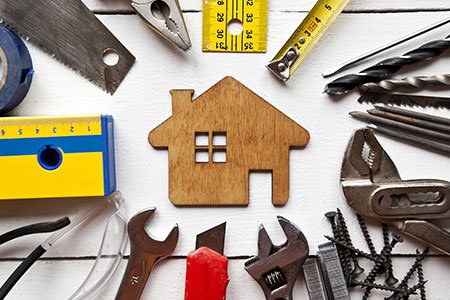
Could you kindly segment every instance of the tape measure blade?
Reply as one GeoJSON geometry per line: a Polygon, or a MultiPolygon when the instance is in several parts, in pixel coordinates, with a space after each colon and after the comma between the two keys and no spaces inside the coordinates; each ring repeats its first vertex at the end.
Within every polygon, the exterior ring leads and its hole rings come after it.
{"type": "Polygon", "coordinates": [[[267,66],[276,76],[285,81],[287,81],[297,69],[338,16],[350,0],[319,0],[314,6],[294,32],[267,66]]]}

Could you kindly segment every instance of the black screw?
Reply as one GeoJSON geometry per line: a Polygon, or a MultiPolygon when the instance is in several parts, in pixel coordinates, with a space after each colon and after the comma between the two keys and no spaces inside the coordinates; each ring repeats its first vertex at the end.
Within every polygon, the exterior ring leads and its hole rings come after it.
{"type": "MultiPolygon", "coordinates": [[[[338,208],[337,210],[337,215],[336,217],[338,221],[337,225],[339,229],[342,233],[343,240],[342,241],[346,243],[348,245],[353,246],[349,232],[344,218],[342,213],[338,208]]],[[[350,273],[352,275],[358,275],[363,274],[364,270],[359,264],[356,257],[355,256],[351,251],[347,251],[347,255],[349,255],[352,259],[353,264],[353,268],[350,273]]],[[[350,277],[349,280],[351,280],[350,277]]]]}
{"type": "Polygon", "coordinates": [[[420,255],[416,256],[415,262],[413,264],[399,285],[399,287],[403,288],[407,286],[408,281],[409,281],[413,274],[417,269],[428,253],[429,252],[429,248],[426,248],[420,255]]]}
{"type": "MultiPolygon", "coordinates": [[[[396,244],[400,242],[403,242],[403,240],[399,235],[395,234],[394,233],[392,241],[389,244],[384,246],[380,254],[379,259],[375,264],[375,265],[367,276],[363,282],[373,284],[377,276],[379,270],[387,260],[396,244]]],[[[364,293],[362,300],[367,300],[370,294],[371,290],[371,288],[367,287],[364,293]]]]}
{"type": "MultiPolygon", "coordinates": [[[[343,271],[345,278],[348,278],[351,272],[351,268],[350,261],[348,255],[347,250],[342,248],[343,247],[337,247],[338,255],[343,271]]],[[[340,231],[336,224],[336,220],[337,212],[332,211],[325,213],[325,216],[328,220],[331,226],[334,238],[337,240],[339,240],[343,239],[343,235],[344,233],[340,231]]]]}
{"type": "MultiPolygon", "coordinates": [[[[420,299],[422,300],[426,300],[426,297],[425,282],[424,278],[422,261],[419,261],[417,269],[419,282],[424,284],[419,288],[420,292],[420,299]]],[[[416,259],[419,259],[420,255],[420,253],[417,249],[416,251],[416,259]]]]}
{"type": "Polygon", "coordinates": [[[347,249],[355,253],[372,261],[376,262],[379,260],[379,256],[372,256],[372,255],[354,247],[349,245],[329,236],[323,236],[327,239],[338,245],[347,249]]]}
{"type": "Polygon", "coordinates": [[[396,293],[407,293],[408,291],[409,290],[397,288],[379,284],[373,283],[368,283],[354,280],[353,283],[354,285],[369,288],[382,290],[395,292],[396,293]]]}
{"type": "Polygon", "coordinates": [[[359,225],[364,237],[369,249],[371,254],[373,255],[377,255],[377,253],[372,240],[366,224],[362,216],[358,214],[356,214],[356,215],[359,225]]]}
{"type": "MultiPolygon", "coordinates": [[[[421,263],[428,253],[429,249],[430,248],[426,248],[421,254],[416,255],[416,257],[415,261],[407,273],[398,286],[398,288],[403,289],[407,287],[407,283],[411,278],[414,273],[418,268],[421,263]]],[[[403,294],[398,294],[394,293],[394,294],[387,298],[385,299],[390,300],[398,300],[402,299],[402,297],[406,296],[403,294]]],[[[424,286],[424,282],[417,288],[420,288],[420,286],[424,286]]]]}

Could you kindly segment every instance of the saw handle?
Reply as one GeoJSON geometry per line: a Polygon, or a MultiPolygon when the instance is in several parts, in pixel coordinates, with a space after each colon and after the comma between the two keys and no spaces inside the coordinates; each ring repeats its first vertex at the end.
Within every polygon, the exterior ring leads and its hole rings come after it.
{"type": "Polygon", "coordinates": [[[206,247],[202,247],[189,253],[187,257],[186,282],[185,293],[185,300],[226,300],[226,289],[229,281],[228,274],[228,258],[206,247]]]}

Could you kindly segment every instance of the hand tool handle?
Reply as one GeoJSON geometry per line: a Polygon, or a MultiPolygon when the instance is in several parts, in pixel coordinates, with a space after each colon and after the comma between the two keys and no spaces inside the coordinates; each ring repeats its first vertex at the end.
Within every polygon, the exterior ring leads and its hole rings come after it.
{"type": "Polygon", "coordinates": [[[38,246],[19,266],[10,276],[3,285],[0,289],[0,300],[2,300],[6,297],[9,292],[19,280],[36,261],[47,251],[41,246],[38,246]]]}
{"type": "Polygon", "coordinates": [[[229,281],[228,274],[228,258],[206,247],[202,247],[189,253],[187,257],[186,283],[185,292],[185,300],[226,300],[226,289],[229,281]]]}
{"type": "Polygon", "coordinates": [[[405,221],[401,230],[405,233],[409,234],[415,238],[427,243],[448,255],[450,255],[450,233],[449,233],[435,225],[423,220],[409,220],[405,221]]]}
{"type": "Polygon", "coordinates": [[[138,252],[133,250],[133,245],[131,245],[131,252],[130,256],[124,276],[118,292],[115,299],[118,300],[136,300],[140,299],[145,287],[147,281],[149,277],[152,270],[153,266],[160,257],[154,256],[150,256],[147,254],[138,252]]]}
{"type": "Polygon", "coordinates": [[[374,191],[370,202],[373,209],[381,218],[399,218],[406,219],[411,217],[427,219],[441,219],[450,217],[450,183],[440,180],[405,180],[400,182],[396,182],[391,184],[387,183],[374,191]],[[405,195],[411,197],[414,195],[421,195],[426,196],[429,201],[418,204],[413,204],[409,206],[393,206],[393,197],[402,197],[405,195]]]}

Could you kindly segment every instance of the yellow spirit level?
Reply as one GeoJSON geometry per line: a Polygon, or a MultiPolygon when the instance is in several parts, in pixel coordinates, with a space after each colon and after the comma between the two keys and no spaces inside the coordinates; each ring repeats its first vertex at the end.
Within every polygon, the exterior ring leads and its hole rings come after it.
{"type": "Polygon", "coordinates": [[[10,117],[0,118],[0,200],[9,199],[74,197],[97,196],[110,195],[116,188],[115,175],[113,125],[113,117],[105,115],[97,116],[67,117],[10,117]]]}

